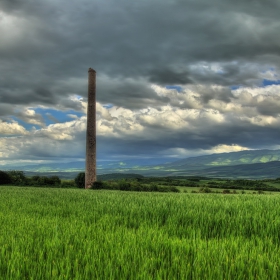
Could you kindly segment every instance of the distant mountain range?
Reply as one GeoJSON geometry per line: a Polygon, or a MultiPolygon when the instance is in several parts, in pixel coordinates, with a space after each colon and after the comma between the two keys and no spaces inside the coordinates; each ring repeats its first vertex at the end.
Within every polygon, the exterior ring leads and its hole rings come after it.
{"type": "MultiPolygon", "coordinates": [[[[250,150],[248,151],[214,154],[188,158],[172,162],[165,163],[166,159],[158,160],[139,160],[109,161],[101,163],[97,162],[97,174],[122,173],[135,173],[146,176],[198,176],[217,177],[240,178],[275,178],[280,177],[280,150],[250,150]]],[[[40,173],[63,173],[65,177],[70,177],[70,174],[75,174],[84,171],[85,165],[84,161],[78,161],[67,163],[57,163],[30,165],[21,166],[11,165],[0,166],[0,170],[21,170],[31,174],[40,173]]]]}

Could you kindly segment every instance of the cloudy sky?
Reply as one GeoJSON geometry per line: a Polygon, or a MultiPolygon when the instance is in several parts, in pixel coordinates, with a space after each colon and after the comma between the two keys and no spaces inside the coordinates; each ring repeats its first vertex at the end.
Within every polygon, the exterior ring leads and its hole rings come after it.
{"type": "Polygon", "coordinates": [[[87,71],[90,66],[97,71],[97,109],[98,161],[140,158],[153,158],[172,160],[203,154],[265,148],[280,149],[280,35],[279,0],[138,0],[66,0],[0,0],[0,165],[15,162],[37,162],[82,160],[85,155],[85,139],[87,92],[87,71]]]}

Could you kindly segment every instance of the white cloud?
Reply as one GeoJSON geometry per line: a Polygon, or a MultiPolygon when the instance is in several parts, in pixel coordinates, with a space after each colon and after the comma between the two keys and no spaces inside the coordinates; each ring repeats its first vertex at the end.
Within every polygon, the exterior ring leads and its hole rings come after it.
{"type": "Polygon", "coordinates": [[[0,134],[7,135],[27,135],[28,133],[24,127],[20,125],[16,122],[9,123],[5,122],[4,122],[0,120],[0,134]]]}
{"type": "MultiPolygon", "coordinates": [[[[204,104],[204,98],[208,87],[202,86],[183,86],[181,92],[154,85],[152,87],[159,96],[169,98],[170,103],[163,106],[149,107],[134,110],[116,106],[105,107],[98,101],[96,105],[97,113],[97,135],[102,137],[114,145],[114,139],[140,141],[144,140],[156,142],[166,139],[166,144],[174,148],[163,147],[160,153],[170,157],[178,157],[246,150],[247,146],[233,140],[235,144],[231,144],[229,139],[219,141],[218,137],[226,137],[228,131],[235,130],[237,126],[242,130],[237,133],[246,132],[248,127],[276,128],[280,126],[280,115],[265,115],[265,108],[272,108],[272,103],[276,106],[275,111],[280,105],[277,94],[278,85],[259,89],[244,88],[233,91],[234,95],[230,96],[230,102],[221,96],[227,93],[224,87],[212,85],[209,90],[216,93],[204,104]],[[193,144],[192,148],[187,148],[190,142],[185,143],[184,138],[188,141],[206,143],[209,148],[199,149],[193,144]],[[274,94],[266,94],[268,88],[274,89],[274,94]],[[207,141],[213,141],[209,145],[207,141]],[[220,141],[225,144],[216,143],[220,141]]],[[[38,129],[34,128],[28,132],[25,128],[16,123],[0,122],[0,133],[8,135],[25,135],[24,137],[1,138],[1,157],[25,157],[27,151],[32,151],[33,154],[64,157],[70,153],[80,157],[84,152],[86,125],[86,116],[79,117],[73,114],[68,114],[73,120],[62,123],[52,124],[38,129]]],[[[36,113],[35,108],[31,107],[20,110],[17,114],[28,123],[39,124],[42,116],[36,113]]],[[[73,102],[81,104],[86,113],[87,103],[81,99],[72,95],[73,102]]]]}
{"type": "Polygon", "coordinates": [[[97,134],[102,135],[108,137],[110,136],[121,137],[137,135],[143,131],[143,126],[137,122],[137,117],[139,113],[139,110],[133,111],[129,109],[121,108],[119,107],[105,108],[98,103],[97,111],[100,117],[97,121],[97,134]]]}
{"type": "Polygon", "coordinates": [[[5,158],[9,160],[22,159],[26,160],[51,159],[59,158],[60,162],[64,158],[80,158],[85,152],[84,147],[84,143],[75,139],[71,141],[61,141],[61,139],[54,137],[46,137],[42,135],[31,134],[23,137],[4,137],[0,138],[0,157],[5,158]]]}
{"type": "Polygon", "coordinates": [[[259,78],[266,79],[271,81],[275,81],[280,79],[280,78],[277,72],[273,69],[268,69],[268,70],[261,72],[259,76],[261,77],[259,78]]]}
{"type": "Polygon", "coordinates": [[[222,153],[237,152],[246,150],[250,150],[246,147],[245,147],[235,144],[230,145],[224,144],[220,144],[210,149],[190,149],[179,147],[181,148],[174,148],[166,149],[165,151],[161,152],[161,154],[172,158],[177,158],[192,157],[209,154],[222,153]]]}
{"type": "Polygon", "coordinates": [[[220,144],[207,151],[205,152],[210,153],[220,153],[237,152],[246,150],[250,150],[246,147],[244,147],[236,144],[228,145],[222,144],[220,144]]]}
{"type": "Polygon", "coordinates": [[[233,91],[233,94],[237,97],[241,96],[244,94],[252,94],[250,95],[254,97],[257,96],[265,95],[279,96],[280,90],[280,85],[268,85],[270,86],[262,87],[244,87],[233,91]]]}
{"type": "Polygon", "coordinates": [[[41,126],[45,126],[45,124],[41,115],[36,113],[34,109],[32,108],[25,108],[21,110],[15,115],[18,117],[22,120],[27,123],[41,126]]]}
{"type": "Polygon", "coordinates": [[[74,119],[78,119],[78,116],[74,114],[67,114],[68,117],[74,119]]]}
{"type": "Polygon", "coordinates": [[[24,144],[25,140],[26,142],[27,137],[1,137],[0,140],[0,157],[3,158],[17,158],[17,157],[21,158],[23,154],[23,150],[27,148],[26,147],[24,144]]]}
{"type": "Polygon", "coordinates": [[[50,138],[54,140],[73,140],[77,134],[78,134],[85,131],[86,129],[86,117],[82,117],[75,120],[62,123],[51,124],[45,128],[43,128],[34,132],[34,137],[43,136],[50,138]]]}

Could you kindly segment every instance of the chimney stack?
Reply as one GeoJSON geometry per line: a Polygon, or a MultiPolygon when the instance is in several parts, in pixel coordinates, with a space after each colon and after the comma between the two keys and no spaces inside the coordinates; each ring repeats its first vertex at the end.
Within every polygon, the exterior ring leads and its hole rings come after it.
{"type": "Polygon", "coordinates": [[[92,183],[96,181],[96,72],[93,68],[89,68],[88,73],[88,100],[87,117],[87,121],[86,144],[86,161],[85,182],[85,188],[87,189],[91,187],[92,183]]]}

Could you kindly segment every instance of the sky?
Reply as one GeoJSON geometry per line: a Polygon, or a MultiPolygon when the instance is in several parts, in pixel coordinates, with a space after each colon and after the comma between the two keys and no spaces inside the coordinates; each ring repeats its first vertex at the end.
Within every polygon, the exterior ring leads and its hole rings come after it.
{"type": "Polygon", "coordinates": [[[143,0],[139,1],[123,0],[43,0],[0,0],[0,164],[23,163],[67,162],[85,159],[85,147],[88,67],[97,71],[97,161],[140,159],[154,159],[170,161],[198,155],[254,149],[280,149],[280,20],[279,16],[280,0],[143,0]]]}

